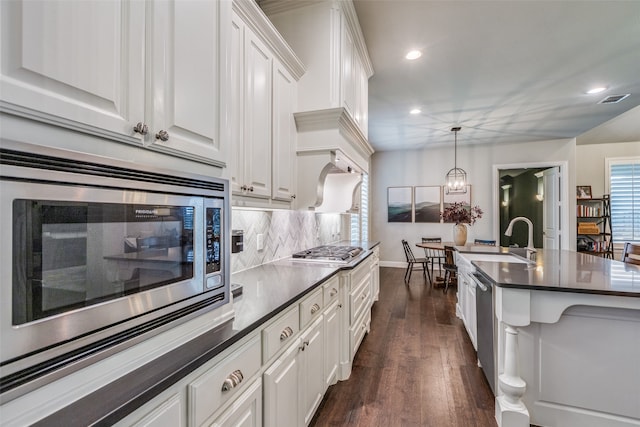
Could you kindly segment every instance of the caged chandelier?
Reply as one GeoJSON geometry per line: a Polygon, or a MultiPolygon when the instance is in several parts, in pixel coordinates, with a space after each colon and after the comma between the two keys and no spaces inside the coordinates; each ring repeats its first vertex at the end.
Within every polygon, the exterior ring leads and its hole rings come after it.
{"type": "Polygon", "coordinates": [[[461,130],[461,127],[454,127],[450,130],[454,132],[454,168],[450,169],[446,175],[446,186],[445,186],[447,194],[458,193],[467,193],[467,176],[466,172],[462,169],[457,167],[457,132],[461,130]]]}

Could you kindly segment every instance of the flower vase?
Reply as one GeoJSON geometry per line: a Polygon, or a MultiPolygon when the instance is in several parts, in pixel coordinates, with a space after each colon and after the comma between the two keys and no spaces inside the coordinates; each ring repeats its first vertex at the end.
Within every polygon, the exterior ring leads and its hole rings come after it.
{"type": "Polygon", "coordinates": [[[467,228],[465,224],[462,224],[458,223],[460,224],[455,224],[453,227],[453,240],[456,246],[463,246],[466,244],[467,236],[467,228]]]}

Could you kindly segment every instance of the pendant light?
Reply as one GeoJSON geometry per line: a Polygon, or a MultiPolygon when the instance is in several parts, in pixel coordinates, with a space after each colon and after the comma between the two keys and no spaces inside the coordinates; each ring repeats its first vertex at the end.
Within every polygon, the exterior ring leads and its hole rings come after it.
{"type": "Polygon", "coordinates": [[[457,194],[455,193],[463,194],[467,192],[467,173],[462,169],[457,167],[457,132],[461,130],[461,127],[454,127],[450,130],[454,132],[454,168],[450,169],[446,176],[445,186],[446,190],[446,194],[457,194]]]}

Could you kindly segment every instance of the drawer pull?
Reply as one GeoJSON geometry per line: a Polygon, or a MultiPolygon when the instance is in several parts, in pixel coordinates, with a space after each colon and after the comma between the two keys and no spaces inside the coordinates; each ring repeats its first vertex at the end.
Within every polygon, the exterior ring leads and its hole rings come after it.
{"type": "Polygon", "coordinates": [[[330,297],[334,297],[338,293],[337,289],[333,288],[332,289],[330,292],[330,297]]]}
{"type": "Polygon", "coordinates": [[[222,392],[228,391],[234,388],[242,382],[244,378],[242,372],[239,370],[234,370],[224,381],[222,387],[222,392]]]}
{"type": "Polygon", "coordinates": [[[311,315],[313,315],[320,310],[320,306],[317,304],[313,304],[313,305],[310,310],[311,315]]]}
{"type": "Polygon", "coordinates": [[[285,340],[293,335],[293,331],[291,327],[285,327],[287,328],[283,329],[280,335],[280,341],[284,341],[285,340]]]}

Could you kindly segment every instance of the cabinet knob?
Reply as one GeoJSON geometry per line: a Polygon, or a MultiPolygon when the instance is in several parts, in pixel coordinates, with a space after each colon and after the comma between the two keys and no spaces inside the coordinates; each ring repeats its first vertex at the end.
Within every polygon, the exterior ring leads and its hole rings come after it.
{"type": "Polygon", "coordinates": [[[164,130],[160,130],[155,136],[157,140],[158,139],[165,142],[169,140],[169,134],[168,132],[164,130]]]}
{"type": "Polygon", "coordinates": [[[248,191],[253,192],[254,191],[254,187],[252,186],[251,185],[248,189],[248,191]]]}
{"type": "Polygon", "coordinates": [[[221,389],[223,392],[228,391],[234,388],[242,382],[244,378],[241,370],[234,370],[224,381],[221,389]]]}
{"type": "Polygon", "coordinates": [[[296,199],[296,195],[294,194],[292,194],[291,197],[291,199],[296,199]]]}
{"type": "Polygon", "coordinates": [[[332,289],[330,292],[330,297],[334,297],[338,293],[337,289],[333,288],[332,289]]]}
{"type": "Polygon", "coordinates": [[[311,314],[312,315],[313,315],[320,310],[320,306],[317,304],[313,304],[313,305],[310,310],[311,314]]]}
{"type": "Polygon", "coordinates": [[[338,308],[342,308],[343,306],[340,302],[338,305],[338,308]]]}
{"type": "Polygon", "coordinates": [[[287,327],[283,329],[280,335],[280,341],[283,341],[293,335],[293,331],[291,327],[287,327]]]}
{"type": "Polygon", "coordinates": [[[147,135],[148,133],[148,126],[141,122],[138,122],[133,128],[134,132],[138,133],[142,135],[147,135]]]}

